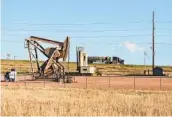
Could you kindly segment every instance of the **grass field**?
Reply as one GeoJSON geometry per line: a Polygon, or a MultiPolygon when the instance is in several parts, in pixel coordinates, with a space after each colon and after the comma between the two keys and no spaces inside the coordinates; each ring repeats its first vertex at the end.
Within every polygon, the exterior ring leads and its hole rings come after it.
{"type": "Polygon", "coordinates": [[[60,115],[63,116],[67,115],[88,116],[100,116],[111,115],[115,116],[136,115],[149,116],[153,115],[160,116],[165,115],[172,116],[172,91],[144,91],[122,90],[106,90],[108,89],[100,90],[96,90],[86,89],[88,90],[80,89],[64,89],[42,88],[31,88],[27,89],[23,88],[14,88],[2,88],[2,97],[1,114],[4,116],[13,116],[11,115],[20,116],[31,116],[29,115],[36,116],[56,116],[60,115]]]}
{"type": "MultiPolygon", "coordinates": [[[[106,64],[90,64],[90,66],[96,66],[96,67],[99,71],[100,72],[104,75],[121,75],[138,74],[143,74],[144,69],[144,65],[122,65],[106,64]]],[[[1,73],[4,73],[12,68],[16,68],[19,74],[25,74],[30,72],[31,71],[30,68],[30,62],[27,60],[3,60],[5,59],[1,60],[1,64],[2,70],[1,68],[1,73]]],[[[69,67],[69,71],[72,72],[76,72],[76,63],[72,62],[70,62],[69,67]]],[[[172,67],[170,66],[162,66],[164,70],[164,73],[167,74],[172,73],[172,67]]],[[[151,70],[151,66],[147,66],[147,69],[151,70]]],[[[36,64],[34,64],[34,67],[36,71],[36,64]]],[[[41,64],[44,62],[40,61],[40,65],[41,64]]],[[[66,66],[67,68],[67,64],[63,64],[66,66]]],[[[151,74],[151,71],[150,72],[151,74]]]]}

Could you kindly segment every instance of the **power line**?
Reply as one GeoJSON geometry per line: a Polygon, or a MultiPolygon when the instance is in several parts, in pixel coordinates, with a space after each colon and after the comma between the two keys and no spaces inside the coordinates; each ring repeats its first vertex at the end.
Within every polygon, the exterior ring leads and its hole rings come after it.
{"type": "MultiPolygon", "coordinates": [[[[17,24],[32,25],[64,25],[73,26],[73,25],[77,26],[78,24],[78,26],[85,25],[91,25],[89,24],[94,25],[106,25],[120,23],[153,23],[150,21],[123,21],[109,22],[97,22],[83,23],[35,23],[21,22],[10,22],[6,21],[2,23],[11,24],[17,24]]],[[[172,21],[154,21],[157,23],[172,23],[172,21]]]]}
{"type": "MultiPolygon", "coordinates": [[[[78,38],[82,39],[89,38],[87,39],[91,38],[89,39],[94,38],[120,38],[133,37],[139,37],[152,36],[152,34],[141,34],[137,35],[121,35],[117,36],[119,35],[115,36],[89,36],[91,37],[83,36],[69,36],[72,38],[78,38]]],[[[2,34],[2,38],[4,36],[18,36],[16,37],[25,36],[29,36],[27,35],[19,35],[11,34],[5,35],[7,34],[2,34]]],[[[167,37],[172,36],[171,34],[167,35],[157,35],[155,36],[163,37],[167,37]]],[[[58,38],[66,38],[64,37],[55,37],[58,38]]]]}
{"type": "Polygon", "coordinates": [[[17,31],[15,30],[24,31],[48,31],[61,32],[106,32],[119,31],[135,31],[139,30],[137,31],[142,30],[152,30],[149,28],[135,29],[119,29],[105,30],[41,30],[27,29],[14,29],[6,28],[2,30],[10,30],[14,31],[12,30],[17,31]]]}
{"type": "Polygon", "coordinates": [[[172,21],[155,21],[155,23],[172,23],[172,21]]]}
{"type": "MultiPolygon", "coordinates": [[[[88,33],[103,32],[118,32],[122,31],[120,32],[125,31],[139,31],[152,30],[149,28],[135,29],[119,29],[105,30],[42,30],[38,29],[40,30],[28,29],[14,29],[6,28],[2,30],[18,31],[30,31],[28,32],[32,31],[47,32],[47,31],[51,32],[51,31],[55,33],[59,33],[74,32],[81,32],[88,33]]],[[[159,30],[172,31],[172,29],[157,29],[159,30]]]]}
{"type": "MultiPolygon", "coordinates": [[[[23,41],[15,40],[1,40],[1,42],[8,42],[13,43],[24,42],[24,39],[23,41]]],[[[139,42],[141,43],[137,42],[133,44],[144,45],[151,45],[153,43],[147,42],[139,42]]],[[[168,43],[161,42],[157,43],[154,44],[158,45],[172,45],[172,43],[168,43]]],[[[119,45],[124,43],[118,43],[112,44],[114,43],[109,43],[104,45],[119,45]]]]}
{"type": "Polygon", "coordinates": [[[158,30],[172,30],[172,29],[155,29],[158,30]]]}
{"type": "MultiPolygon", "coordinates": [[[[98,22],[84,23],[35,23],[21,22],[9,22],[5,21],[5,22],[2,23],[13,24],[17,24],[32,25],[63,25],[74,26],[72,25],[78,26],[76,25],[80,26],[85,25],[91,25],[89,24],[94,25],[108,25],[118,23],[120,22],[98,22]]],[[[119,21],[122,23],[152,23],[149,21],[119,21]]]]}
{"type": "MultiPolygon", "coordinates": [[[[91,37],[83,36],[70,36],[70,38],[83,38],[81,39],[85,38],[89,38],[87,39],[92,38],[111,38],[120,37],[118,38],[122,37],[120,38],[125,37],[132,37],[145,36],[151,36],[151,34],[145,34],[141,35],[127,35],[113,36],[89,36],[91,37]]],[[[4,36],[26,36],[24,35],[1,35],[4,36]]],[[[56,37],[59,38],[65,38],[63,37],[56,37]]],[[[164,34],[163,36],[165,36],[164,34]]]]}
{"type": "Polygon", "coordinates": [[[114,36],[102,36],[88,37],[70,37],[73,38],[107,38],[120,37],[133,37],[137,36],[135,37],[140,36],[150,36],[152,34],[146,34],[144,35],[128,35],[114,36]]]}

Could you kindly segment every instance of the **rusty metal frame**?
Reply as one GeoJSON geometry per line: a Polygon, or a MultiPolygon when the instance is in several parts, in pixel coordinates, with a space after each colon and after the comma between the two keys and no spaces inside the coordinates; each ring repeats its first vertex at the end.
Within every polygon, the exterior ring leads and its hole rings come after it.
{"type": "MultiPolygon", "coordinates": [[[[36,60],[38,73],[39,73],[41,77],[43,75],[44,77],[44,72],[42,75],[42,72],[40,68],[38,57],[38,53],[37,50],[38,50],[48,58],[48,64],[46,64],[46,68],[51,63],[52,67],[55,65],[52,65],[55,64],[56,64],[58,68],[58,71],[55,71],[55,68],[53,68],[54,72],[59,72],[60,76],[57,77],[63,78],[64,83],[65,81],[65,70],[63,65],[57,60],[53,59],[53,55],[57,50],[58,52],[58,49],[54,50],[53,54],[50,56],[45,53],[45,49],[36,41],[39,41],[44,42],[57,45],[62,48],[65,53],[63,56],[63,61],[65,60],[67,56],[69,56],[69,47],[67,47],[61,42],[51,40],[43,38],[41,38],[32,36],[28,39],[26,39],[29,55],[31,67],[31,70],[33,78],[35,78],[34,70],[33,67],[33,63],[32,58],[33,56],[36,60]],[[34,52],[35,54],[32,53],[31,50],[30,46],[32,46],[30,45],[34,46],[34,52]],[[52,62],[54,63],[52,64],[51,61],[52,62]],[[63,47],[65,46],[66,48],[63,47]],[[67,53],[68,55],[66,55],[67,53]]],[[[64,42],[65,44],[69,45],[69,37],[67,37],[65,41],[67,41],[66,43],[64,42]]]]}
{"type": "Polygon", "coordinates": [[[28,50],[30,61],[32,74],[33,78],[34,76],[34,72],[33,65],[31,52],[30,48],[30,44],[28,40],[27,41],[28,50]]]}

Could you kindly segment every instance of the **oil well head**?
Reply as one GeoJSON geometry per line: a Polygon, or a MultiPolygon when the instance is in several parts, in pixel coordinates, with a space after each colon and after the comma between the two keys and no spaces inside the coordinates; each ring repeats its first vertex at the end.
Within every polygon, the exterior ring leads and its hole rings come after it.
{"type": "Polygon", "coordinates": [[[68,55],[69,49],[70,41],[69,37],[65,37],[67,38],[63,41],[65,42],[56,41],[44,38],[32,36],[29,37],[31,38],[26,39],[26,44],[28,49],[30,60],[32,73],[35,78],[35,76],[33,66],[32,58],[35,58],[37,65],[37,74],[38,72],[39,76],[46,77],[44,76],[56,75],[57,79],[66,77],[65,76],[65,70],[64,66],[58,61],[61,59],[64,61],[65,61],[68,55]],[[42,65],[39,65],[38,54],[37,50],[38,51],[39,51],[48,58],[47,59],[42,65]],[[51,47],[45,48],[39,43],[42,42],[47,44],[51,44],[51,47]],[[52,46],[53,45],[55,46],[52,46]]]}

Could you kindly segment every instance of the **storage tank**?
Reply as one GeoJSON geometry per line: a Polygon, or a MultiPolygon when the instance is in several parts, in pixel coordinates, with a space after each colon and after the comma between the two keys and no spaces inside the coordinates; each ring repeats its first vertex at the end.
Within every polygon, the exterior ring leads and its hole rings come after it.
{"type": "Polygon", "coordinates": [[[155,67],[153,70],[153,75],[156,76],[163,76],[163,69],[160,67],[155,67]]]}

